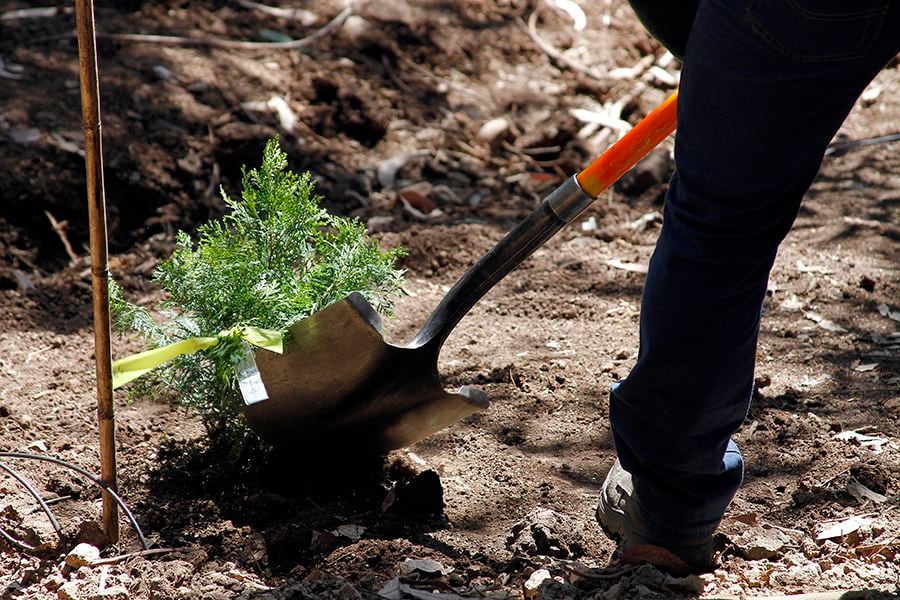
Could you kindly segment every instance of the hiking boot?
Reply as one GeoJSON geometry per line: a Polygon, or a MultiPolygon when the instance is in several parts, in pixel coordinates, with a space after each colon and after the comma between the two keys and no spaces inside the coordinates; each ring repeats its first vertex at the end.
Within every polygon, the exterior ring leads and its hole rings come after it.
{"type": "Polygon", "coordinates": [[[601,490],[596,516],[604,532],[610,537],[618,541],[619,561],[625,564],[639,564],[648,563],[679,576],[710,571],[714,568],[714,545],[712,537],[695,543],[671,544],[657,540],[641,521],[638,514],[631,474],[624,470],[617,459],[608,473],[601,490]]]}

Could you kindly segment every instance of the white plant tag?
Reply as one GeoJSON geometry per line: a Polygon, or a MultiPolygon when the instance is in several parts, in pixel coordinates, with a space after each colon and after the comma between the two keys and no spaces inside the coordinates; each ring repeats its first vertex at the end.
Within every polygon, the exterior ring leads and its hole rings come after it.
{"type": "Polygon", "coordinates": [[[236,363],[235,368],[241,393],[246,405],[251,405],[268,399],[268,395],[255,361],[254,354],[249,344],[244,343],[244,351],[239,361],[236,363]]]}

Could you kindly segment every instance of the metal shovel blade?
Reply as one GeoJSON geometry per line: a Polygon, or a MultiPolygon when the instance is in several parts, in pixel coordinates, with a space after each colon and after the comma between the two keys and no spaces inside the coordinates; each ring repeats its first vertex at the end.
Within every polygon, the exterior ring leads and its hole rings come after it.
{"type": "Polygon", "coordinates": [[[604,190],[675,129],[677,93],[673,95],[584,170],[561,185],[462,276],[440,302],[413,340],[403,348],[384,342],[378,315],[360,294],[354,294],[293,326],[284,356],[260,351],[256,359],[270,399],[246,407],[245,414],[251,427],[266,440],[281,449],[387,450],[412,444],[488,406],[486,394],[465,386],[454,394],[443,390],[436,365],[442,344],[465,314],[498,282],[562,228],[576,218],[604,190]]]}
{"type": "Polygon", "coordinates": [[[437,346],[431,345],[407,349],[386,343],[382,336],[380,319],[369,303],[360,294],[353,294],[293,326],[285,354],[257,353],[257,364],[269,395],[268,399],[244,408],[248,424],[264,439],[281,448],[321,448],[323,443],[337,450],[363,448],[378,451],[402,447],[420,440],[489,406],[486,394],[466,386],[454,394],[442,389],[437,369],[437,346]]]}

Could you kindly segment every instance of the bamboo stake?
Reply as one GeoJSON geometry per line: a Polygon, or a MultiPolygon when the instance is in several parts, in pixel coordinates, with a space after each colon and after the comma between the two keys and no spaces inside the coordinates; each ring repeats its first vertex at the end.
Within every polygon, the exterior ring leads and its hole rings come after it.
{"type": "MultiPolygon", "coordinates": [[[[116,483],[116,458],[114,409],[113,405],[108,278],[108,248],[103,174],[99,95],[99,84],[92,0],[76,0],[76,26],[78,39],[81,94],[89,217],[93,308],[101,469],[101,479],[115,489],[116,483]]],[[[104,530],[111,543],[117,542],[119,537],[117,506],[110,494],[103,492],[103,518],[104,530]]]]}

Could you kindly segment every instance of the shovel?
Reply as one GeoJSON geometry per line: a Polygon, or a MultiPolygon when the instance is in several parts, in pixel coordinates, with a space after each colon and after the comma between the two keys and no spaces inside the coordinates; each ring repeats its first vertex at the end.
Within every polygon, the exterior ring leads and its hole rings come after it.
{"type": "Polygon", "coordinates": [[[562,184],[459,279],[409,343],[401,347],[384,342],[379,315],[360,294],[355,293],[291,327],[291,338],[283,356],[261,351],[255,358],[269,399],[244,407],[248,425],[267,441],[282,451],[324,451],[332,453],[380,452],[407,446],[489,406],[486,394],[466,385],[454,393],[443,390],[437,365],[441,347],[461,318],[498,282],[562,228],[577,217],[599,195],[675,129],[677,92],[670,97],[588,167],[562,184]]]}

